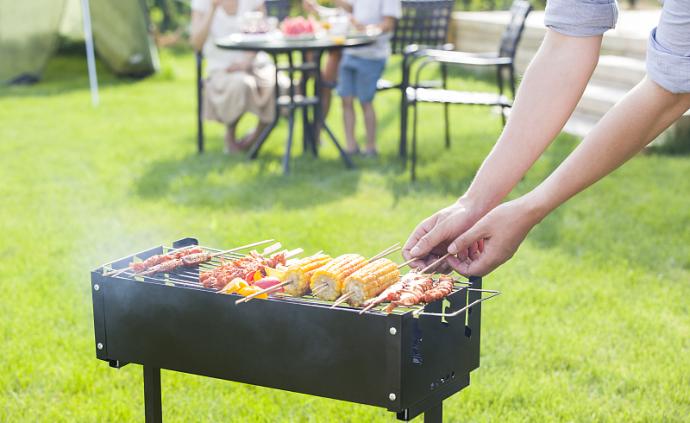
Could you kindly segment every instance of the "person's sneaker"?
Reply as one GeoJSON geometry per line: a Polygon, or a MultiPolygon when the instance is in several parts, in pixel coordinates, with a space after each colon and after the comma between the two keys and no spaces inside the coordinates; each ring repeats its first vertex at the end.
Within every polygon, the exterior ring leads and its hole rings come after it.
{"type": "Polygon", "coordinates": [[[376,150],[368,150],[364,152],[363,155],[366,158],[377,158],[378,156],[378,151],[376,150]]]}
{"type": "Polygon", "coordinates": [[[345,150],[345,151],[349,157],[355,157],[361,155],[361,150],[358,148],[354,150],[345,150]]]}

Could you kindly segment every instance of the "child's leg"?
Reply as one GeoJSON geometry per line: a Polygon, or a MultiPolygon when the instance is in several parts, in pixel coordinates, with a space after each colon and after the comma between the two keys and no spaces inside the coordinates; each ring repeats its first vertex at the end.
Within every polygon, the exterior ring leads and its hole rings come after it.
{"type": "Polygon", "coordinates": [[[345,54],[342,59],[340,64],[337,90],[342,99],[343,117],[348,152],[353,153],[358,151],[358,147],[355,136],[355,126],[354,97],[356,92],[355,79],[355,70],[352,66],[352,56],[345,54]]]}
{"type": "Polygon", "coordinates": [[[377,127],[376,116],[373,104],[373,100],[376,93],[377,82],[380,77],[385,66],[386,59],[369,59],[359,58],[357,65],[358,67],[356,81],[357,93],[362,109],[364,117],[367,141],[366,149],[367,153],[376,153],[376,135],[377,127]]]}
{"type": "Polygon", "coordinates": [[[364,117],[366,132],[367,141],[366,145],[366,149],[367,153],[376,153],[376,136],[377,126],[375,110],[372,102],[367,102],[365,103],[361,103],[361,105],[364,117]]]}
{"type": "Polygon", "coordinates": [[[355,136],[355,124],[354,97],[350,96],[348,97],[342,97],[342,103],[344,124],[347,146],[347,150],[349,153],[353,153],[357,152],[359,148],[355,136]]]}

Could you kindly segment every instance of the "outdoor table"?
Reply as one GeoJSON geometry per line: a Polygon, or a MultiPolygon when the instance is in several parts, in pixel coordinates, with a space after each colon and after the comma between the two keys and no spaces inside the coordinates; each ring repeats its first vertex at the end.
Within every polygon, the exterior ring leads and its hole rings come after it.
{"type": "Polygon", "coordinates": [[[263,51],[271,55],[276,66],[275,105],[275,118],[263,131],[249,152],[249,159],[255,159],[261,147],[277,124],[283,109],[288,110],[288,136],[283,161],[283,173],[289,173],[289,163],[293,139],[295,110],[301,107],[303,115],[303,140],[304,152],[311,151],[314,156],[318,156],[317,128],[321,127],[325,130],[337,149],[347,168],[355,167],[350,158],[341,146],[333,132],[326,124],[322,110],[321,87],[321,59],[324,51],[331,51],[345,48],[369,45],[376,41],[378,35],[352,35],[344,37],[335,37],[329,36],[309,38],[285,38],[281,36],[257,38],[253,37],[244,37],[240,34],[236,34],[216,41],[216,45],[222,49],[249,51],[263,51]],[[280,72],[288,73],[289,81],[286,94],[281,94],[281,88],[278,82],[280,72]],[[313,95],[307,95],[306,85],[310,73],[314,74],[313,95]],[[279,56],[287,56],[287,65],[279,65],[279,56]],[[301,72],[301,78],[297,83],[294,77],[296,72],[301,72]],[[308,112],[309,107],[313,109],[313,119],[309,119],[308,112]],[[295,55],[301,55],[301,64],[295,61],[295,55]]]}

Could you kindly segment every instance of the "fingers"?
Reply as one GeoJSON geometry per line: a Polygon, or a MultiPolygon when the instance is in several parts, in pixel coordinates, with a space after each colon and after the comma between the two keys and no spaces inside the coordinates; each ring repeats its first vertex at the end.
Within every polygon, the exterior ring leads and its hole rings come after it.
{"type": "Polygon", "coordinates": [[[484,252],[475,260],[468,259],[463,261],[459,260],[457,257],[451,256],[448,258],[447,263],[458,273],[466,277],[475,276],[484,276],[494,270],[498,265],[495,259],[490,252],[484,252]]]}
{"type": "Polygon", "coordinates": [[[464,254],[465,255],[473,253],[470,249],[472,246],[477,252],[479,249],[478,244],[479,240],[483,238],[483,228],[482,221],[480,221],[450,243],[447,250],[450,254],[457,255],[462,259],[464,254]]]}
{"type": "Polygon", "coordinates": [[[479,241],[475,241],[470,247],[468,250],[468,256],[471,260],[475,260],[479,258],[479,241]]]}
{"type": "Polygon", "coordinates": [[[435,226],[425,235],[420,238],[414,247],[410,250],[410,254],[415,257],[420,257],[426,255],[439,244],[447,240],[447,231],[445,225],[441,224],[435,226]]]}
{"type": "Polygon", "coordinates": [[[438,219],[438,215],[434,214],[420,223],[414,230],[403,247],[402,254],[407,261],[413,258],[420,258],[409,264],[413,268],[417,268],[426,266],[425,261],[426,256],[418,254],[413,254],[411,250],[417,245],[420,239],[433,229],[436,224],[438,219]]]}

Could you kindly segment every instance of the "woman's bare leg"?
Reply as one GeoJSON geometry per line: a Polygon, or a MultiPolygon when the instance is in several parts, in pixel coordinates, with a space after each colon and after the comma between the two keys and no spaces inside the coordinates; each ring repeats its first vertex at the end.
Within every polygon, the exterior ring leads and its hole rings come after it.
{"type": "Polygon", "coordinates": [[[237,122],[229,124],[226,125],[226,131],[224,139],[224,154],[230,154],[236,152],[240,150],[240,145],[236,139],[236,134],[237,122]]]}

